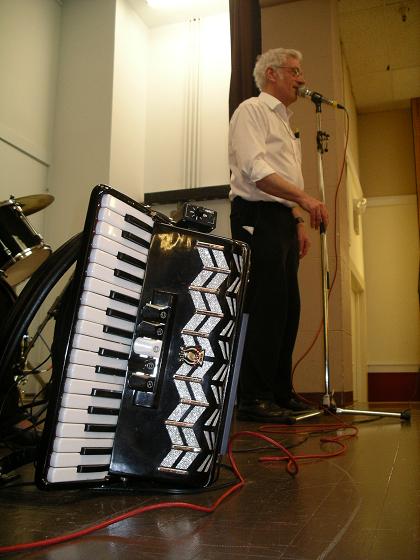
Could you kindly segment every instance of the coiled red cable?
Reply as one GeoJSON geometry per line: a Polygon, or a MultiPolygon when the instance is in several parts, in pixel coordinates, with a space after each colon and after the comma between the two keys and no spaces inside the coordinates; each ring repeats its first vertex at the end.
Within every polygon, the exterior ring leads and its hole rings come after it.
{"type": "Polygon", "coordinates": [[[341,440],[357,435],[357,428],[348,424],[341,423],[334,424],[301,425],[298,429],[287,425],[268,425],[259,427],[259,432],[249,431],[241,431],[234,433],[229,442],[228,455],[233,472],[239,481],[231,487],[209,506],[204,506],[181,501],[165,502],[139,507],[122,514],[81,530],[65,535],[32,542],[0,547],[0,553],[14,552],[54,545],[82,537],[124,520],[144,513],[161,509],[178,508],[189,509],[206,513],[212,513],[230,496],[242,488],[245,484],[245,480],[238,468],[234,456],[233,443],[240,437],[253,437],[261,439],[281,451],[285,454],[280,456],[269,456],[260,458],[260,462],[267,462],[282,461],[286,462],[286,471],[293,476],[297,475],[299,471],[298,460],[318,459],[334,457],[344,452],[346,447],[341,440]],[[350,429],[354,432],[334,437],[326,437],[319,439],[323,443],[334,443],[340,446],[339,451],[323,454],[301,455],[296,456],[291,453],[279,442],[261,432],[277,434],[285,433],[289,434],[313,433],[324,431],[330,431],[338,429],[350,429]]]}

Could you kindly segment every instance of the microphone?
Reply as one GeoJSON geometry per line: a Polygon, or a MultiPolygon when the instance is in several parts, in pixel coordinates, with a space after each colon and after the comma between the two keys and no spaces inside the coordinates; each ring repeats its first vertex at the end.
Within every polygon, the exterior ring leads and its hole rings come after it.
{"type": "Polygon", "coordinates": [[[309,97],[315,104],[324,103],[340,109],[344,109],[344,106],[338,103],[337,101],[326,98],[321,94],[317,92],[308,89],[302,86],[303,87],[298,88],[298,95],[302,97],[309,97]]]}

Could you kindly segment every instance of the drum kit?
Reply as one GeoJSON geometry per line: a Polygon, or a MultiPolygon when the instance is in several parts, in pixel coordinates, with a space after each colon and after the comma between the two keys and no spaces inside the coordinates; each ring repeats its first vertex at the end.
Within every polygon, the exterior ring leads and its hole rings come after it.
{"type": "MultiPolygon", "coordinates": [[[[12,196],[7,200],[0,202],[0,306],[3,324],[10,316],[17,300],[16,290],[22,282],[26,281],[48,258],[51,254],[51,247],[44,242],[43,238],[32,226],[27,217],[49,206],[54,200],[53,196],[45,193],[26,196],[18,198],[12,196]]],[[[0,397],[4,396],[4,388],[7,397],[11,397],[9,375],[4,375],[0,382],[0,397]]],[[[7,406],[8,402],[1,402],[0,416],[7,415],[7,409],[16,407],[15,399],[8,398],[7,401],[14,406],[7,406]]],[[[15,376],[16,368],[9,374],[15,376]]],[[[0,348],[1,355],[4,348],[0,348]]]]}
{"type": "Polygon", "coordinates": [[[26,217],[45,208],[55,200],[51,194],[38,194],[17,198],[11,195],[9,199],[0,203],[0,303],[3,317],[7,316],[16,298],[15,287],[27,279],[51,254],[51,247],[44,243],[42,236],[36,232],[26,217]]]}
{"type": "Polygon", "coordinates": [[[34,229],[26,217],[43,209],[53,202],[54,196],[47,194],[39,194],[16,198],[12,196],[7,200],[0,203],[0,276],[9,286],[14,287],[25,280],[47,259],[51,252],[51,248],[44,243],[43,239],[34,229]]]}

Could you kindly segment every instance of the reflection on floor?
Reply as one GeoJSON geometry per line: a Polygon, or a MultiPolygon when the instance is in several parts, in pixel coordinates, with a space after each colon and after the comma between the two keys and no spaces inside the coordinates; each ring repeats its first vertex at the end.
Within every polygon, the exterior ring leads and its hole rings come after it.
{"type": "MultiPolygon", "coordinates": [[[[234,440],[235,458],[246,483],[242,489],[230,497],[212,514],[182,509],[162,509],[132,517],[80,539],[46,548],[12,554],[6,557],[58,560],[121,558],[191,560],[277,559],[408,560],[420,559],[420,403],[411,405],[411,422],[402,422],[398,419],[340,415],[337,419],[325,414],[306,423],[312,427],[317,423],[355,422],[359,430],[357,437],[346,440],[347,450],[336,458],[299,460],[299,472],[295,477],[287,473],[285,463],[260,463],[258,457],[281,453],[267,448],[264,441],[245,435],[234,440]]],[[[223,469],[213,491],[179,496],[102,494],[84,490],[43,492],[30,485],[0,488],[2,519],[0,526],[0,545],[7,545],[37,540],[73,532],[140,506],[180,500],[196,504],[210,505],[225,489],[219,488],[224,482],[234,480],[231,471],[223,469]]],[[[286,445],[294,455],[319,454],[338,450],[337,444],[320,442],[320,434],[310,432],[295,434],[290,426],[286,432],[272,437],[286,445]]],[[[232,433],[247,430],[258,431],[258,423],[233,422],[232,433]]],[[[21,480],[32,481],[33,469],[29,465],[20,469],[21,480]]],[[[400,411],[408,406],[387,403],[381,410],[400,411]]],[[[335,429],[329,436],[338,435],[335,429]]]]}

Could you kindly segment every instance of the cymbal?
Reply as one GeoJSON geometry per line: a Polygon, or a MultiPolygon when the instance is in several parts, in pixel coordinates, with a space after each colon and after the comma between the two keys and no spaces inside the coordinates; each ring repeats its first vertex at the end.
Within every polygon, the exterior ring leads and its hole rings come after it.
{"type": "Polygon", "coordinates": [[[45,208],[51,204],[54,200],[53,196],[49,194],[44,193],[40,194],[26,196],[17,198],[15,200],[21,207],[24,215],[30,215],[39,211],[45,208]]]}

